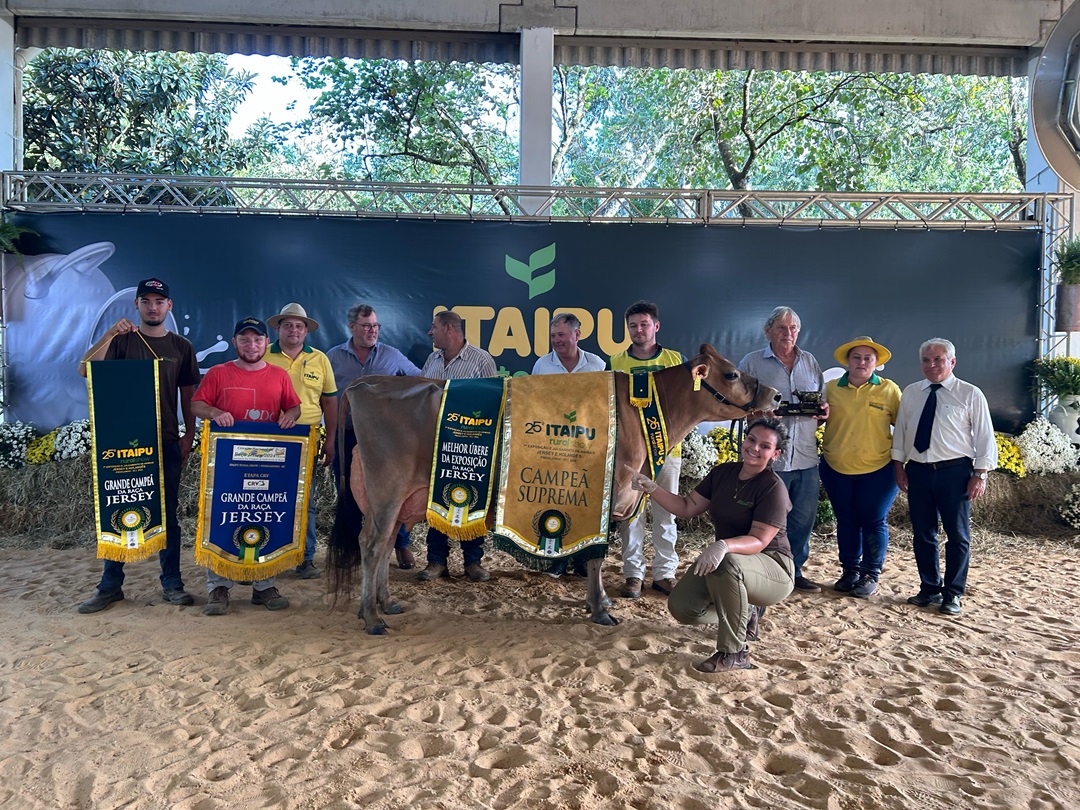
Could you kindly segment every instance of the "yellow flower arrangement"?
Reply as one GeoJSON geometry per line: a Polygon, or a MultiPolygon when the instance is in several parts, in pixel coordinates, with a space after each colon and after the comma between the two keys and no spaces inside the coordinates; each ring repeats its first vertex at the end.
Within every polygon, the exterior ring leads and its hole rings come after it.
{"type": "Polygon", "coordinates": [[[1026,472],[1019,446],[1006,434],[996,432],[995,436],[998,452],[999,463],[996,470],[1024,478],[1026,472]]]}
{"type": "Polygon", "coordinates": [[[55,452],[55,444],[56,438],[59,432],[59,427],[42,436],[35,438],[28,444],[27,451],[27,463],[32,464],[43,464],[53,459],[55,452]]]}
{"type": "Polygon", "coordinates": [[[739,450],[735,435],[731,429],[718,426],[711,429],[708,434],[708,438],[715,447],[717,452],[717,464],[739,461],[739,450]]]}

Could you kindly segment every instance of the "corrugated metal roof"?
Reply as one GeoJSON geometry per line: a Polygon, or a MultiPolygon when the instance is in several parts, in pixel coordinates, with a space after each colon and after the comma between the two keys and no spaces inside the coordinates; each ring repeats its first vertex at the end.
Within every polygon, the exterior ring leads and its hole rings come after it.
{"type": "MultiPolygon", "coordinates": [[[[297,27],[232,24],[189,24],[100,19],[21,17],[16,19],[16,40],[18,47],[49,47],[312,56],[518,63],[520,38],[515,34],[297,27]]],[[[712,69],[740,69],[957,74],[1026,77],[1030,55],[1027,49],[1002,47],[911,46],[828,43],[709,40],[662,40],[555,36],[555,60],[557,64],[712,69]]]]}

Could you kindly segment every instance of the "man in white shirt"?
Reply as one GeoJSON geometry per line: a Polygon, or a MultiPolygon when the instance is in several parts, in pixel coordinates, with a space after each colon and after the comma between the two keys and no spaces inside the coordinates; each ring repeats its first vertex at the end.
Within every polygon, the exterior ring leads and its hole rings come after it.
{"type": "Polygon", "coordinates": [[[552,351],[538,359],[533,366],[532,374],[551,374],[596,371],[603,371],[606,367],[605,361],[598,356],[579,348],[578,343],[580,339],[580,320],[572,313],[557,313],[550,323],[550,340],[552,351]]]}
{"type": "Polygon", "coordinates": [[[898,487],[907,494],[913,531],[913,548],[920,576],[920,591],[906,601],[921,608],[939,604],[940,613],[959,616],[969,566],[971,501],[985,494],[987,473],[998,466],[998,452],[988,405],[980,388],[954,377],[955,346],[947,339],[933,338],[920,346],[920,362],[925,379],[905,387],[893,436],[892,455],[898,487]],[[939,516],[947,537],[944,578],[940,575],[937,533],[939,516]]]}

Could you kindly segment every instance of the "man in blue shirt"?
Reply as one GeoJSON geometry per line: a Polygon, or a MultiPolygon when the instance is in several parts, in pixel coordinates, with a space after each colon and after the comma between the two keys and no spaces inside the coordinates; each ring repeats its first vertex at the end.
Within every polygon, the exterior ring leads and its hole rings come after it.
{"type": "MultiPolygon", "coordinates": [[[[326,353],[333,371],[339,397],[343,394],[348,385],[358,378],[370,375],[401,376],[420,376],[420,369],[397,349],[378,341],[380,327],[374,310],[369,304],[357,303],[347,311],[348,324],[352,337],[348,341],[332,348],[326,353]]],[[[339,488],[344,494],[339,498],[337,520],[338,530],[357,537],[362,527],[363,516],[352,495],[348,482],[348,472],[356,439],[351,420],[346,420],[344,452],[339,456],[335,456],[333,469],[339,488]],[[344,488],[341,477],[344,469],[345,479],[344,488]]],[[[408,570],[415,567],[415,558],[411,549],[410,535],[402,525],[395,542],[395,551],[399,568],[408,570]]]]}

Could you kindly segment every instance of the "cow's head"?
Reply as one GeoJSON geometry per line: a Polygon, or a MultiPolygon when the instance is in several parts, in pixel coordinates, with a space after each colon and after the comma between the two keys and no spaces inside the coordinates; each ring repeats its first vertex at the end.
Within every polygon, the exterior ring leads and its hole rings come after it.
{"type": "Polygon", "coordinates": [[[755,378],[738,370],[736,366],[716,351],[711,345],[703,343],[697,354],[689,363],[696,391],[700,383],[700,394],[706,394],[712,398],[711,408],[715,413],[709,421],[719,421],[742,418],[752,412],[774,408],[780,399],[779,393],[774,389],[761,383],[755,378]]]}

